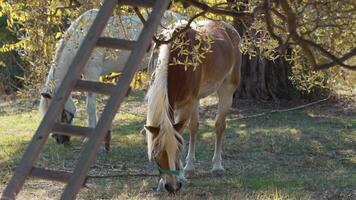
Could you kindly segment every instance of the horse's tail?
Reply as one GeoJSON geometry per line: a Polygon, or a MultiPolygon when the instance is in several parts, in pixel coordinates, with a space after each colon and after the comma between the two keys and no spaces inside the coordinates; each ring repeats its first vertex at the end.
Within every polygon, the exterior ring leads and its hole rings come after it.
{"type": "Polygon", "coordinates": [[[232,73],[231,80],[234,84],[239,85],[240,80],[241,76],[241,70],[242,58],[242,54],[240,49],[241,43],[241,37],[237,30],[230,24],[226,23],[227,22],[222,22],[229,37],[232,42],[233,47],[233,51],[235,54],[234,68],[233,67],[232,73]]]}
{"type": "Polygon", "coordinates": [[[176,158],[177,156],[178,149],[181,148],[179,142],[177,142],[176,137],[182,137],[175,130],[172,123],[173,123],[170,117],[170,106],[168,96],[168,89],[167,85],[168,81],[168,69],[170,48],[171,44],[164,44],[160,46],[157,64],[158,65],[155,70],[155,77],[153,82],[148,92],[146,97],[148,100],[147,125],[159,127],[159,133],[157,137],[153,140],[152,133],[146,134],[147,137],[148,153],[149,158],[151,158],[154,145],[159,147],[158,153],[164,150],[167,152],[168,156],[172,158],[176,158]]]}
{"type": "MultiPolygon", "coordinates": [[[[41,97],[39,107],[39,111],[43,116],[48,109],[50,103],[50,99],[52,98],[55,91],[56,84],[60,84],[60,82],[67,70],[69,66],[65,66],[61,61],[63,54],[67,46],[68,41],[71,41],[71,37],[75,37],[75,32],[79,30],[79,26],[84,24],[82,22],[93,16],[95,16],[98,11],[94,9],[85,12],[81,15],[71,24],[67,30],[56,44],[56,48],[54,58],[51,65],[45,84],[41,91],[41,97]],[[58,77],[57,73],[58,74],[62,74],[62,77],[58,77]]],[[[76,54],[76,51],[71,53],[76,54]]],[[[70,63],[68,62],[62,62],[65,63],[70,63]]],[[[64,58],[67,59],[69,58],[64,58]]]]}

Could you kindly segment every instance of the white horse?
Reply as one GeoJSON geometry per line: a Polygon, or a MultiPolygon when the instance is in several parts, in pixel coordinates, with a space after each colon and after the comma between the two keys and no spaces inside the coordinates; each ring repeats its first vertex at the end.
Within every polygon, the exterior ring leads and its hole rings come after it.
{"type": "MultiPolygon", "coordinates": [[[[64,78],[73,59],[97,14],[98,10],[94,9],[85,12],[71,24],[67,31],[63,35],[61,39],[57,42],[55,54],[51,67],[46,80],[45,85],[41,92],[41,98],[39,107],[40,113],[44,115],[48,108],[52,97],[58,89],[60,84],[64,78]]],[[[95,48],[86,66],[83,71],[83,78],[87,80],[97,81],[101,75],[106,75],[112,72],[121,72],[130,54],[129,50],[117,50],[102,48],[95,48]]],[[[102,36],[132,40],[136,40],[141,32],[143,25],[139,18],[136,15],[122,16],[115,15],[110,18],[102,36]]],[[[96,112],[96,95],[93,93],[87,93],[87,101],[88,123],[89,127],[95,127],[97,121],[96,112]]],[[[61,122],[67,123],[71,123],[76,111],[75,105],[71,96],[69,96],[61,116],[61,122]]],[[[160,29],[181,20],[186,20],[186,17],[170,11],[166,11],[162,20],[160,29]]],[[[69,141],[69,136],[55,136],[58,143],[63,143],[69,141]]],[[[147,69],[148,59],[147,55],[140,64],[139,70],[147,69]]]]}

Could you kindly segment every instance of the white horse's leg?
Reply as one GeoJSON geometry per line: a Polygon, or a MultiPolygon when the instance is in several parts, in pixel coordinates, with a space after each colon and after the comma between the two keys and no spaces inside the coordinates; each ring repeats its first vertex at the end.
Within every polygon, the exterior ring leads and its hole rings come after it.
{"type": "Polygon", "coordinates": [[[188,180],[185,178],[185,174],[183,170],[182,171],[183,167],[183,164],[181,160],[180,160],[178,164],[179,165],[179,169],[181,169],[179,174],[177,178],[179,182],[180,181],[184,186],[187,182],[188,184],[188,180]]]}
{"type": "Polygon", "coordinates": [[[196,139],[198,130],[199,122],[199,102],[198,100],[194,103],[193,110],[191,113],[189,123],[190,136],[189,143],[189,148],[188,153],[186,159],[186,165],[184,169],[184,171],[185,175],[190,176],[194,173],[194,168],[195,170],[194,163],[195,159],[196,161],[195,153],[196,139]]]}
{"type": "MultiPolygon", "coordinates": [[[[96,94],[91,92],[89,92],[87,93],[86,104],[88,119],[88,127],[95,128],[97,120],[96,111],[96,94]]],[[[93,70],[90,70],[85,72],[85,78],[90,81],[98,81],[100,75],[96,75],[99,74],[93,70]],[[95,72],[92,72],[93,71],[95,72]]],[[[83,143],[88,141],[88,138],[82,138],[83,143]]],[[[90,66],[89,64],[88,68],[90,66]]]]}
{"type": "MultiPolygon", "coordinates": [[[[88,127],[95,128],[97,119],[96,112],[96,94],[94,93],[88,92],[87,94],[86,103],[88,119],[88,127]]],[[[85,144],[87,142],[89,138],[84,138],[86,137],[82,138],[82,140],[85,144]]],[[[95,80],[90,80],[93,81],[95,80]]]]}
{"type": "MultiPolygon", "coordinates": [[[[84,73],[86,79],[90,81],[98,81],[101,74],[104,70],[105,66],[104,59],[105,56],[98,51],[97,50],[95,55],[91,58],[89,63],[84,73]]],[[[94,93],[88,92],[87,95],[87,106],[88,122],[88,126],[93,128],[96,126],[97,122],[96,101],[96,94],[94,93]]],[[[111,131],[109,130],[105,139],[105,150],[109,151],[110,149],[111,135],[111,131]]]]}
{"type": "Polygon", "coordinates": [[[158,192],[162,192],[166,191],[164,186],[165,182],[163,178],[160,178],[160,180],[158,184],[158,186],[156,190],[158,192]]]}
{"type": "Polygon", "coordinates": [[[227,82],[226,80],[218,90],[217,92],[219,100],[218,105],[218,112],[216,118],[215,126],[216,132],[215,144],[214,155],[212,161],[213,166],[212,171],[213,174],[218,175],[222,175],[225,171],[222,165],[222,156],[221,158],[222,150],[222,139],[223,131],[225,130],[226,126],[226,116],[232,104],[232,97],[233,93],[235,90],[235,85],[226,83],[227,82]]]}
{"type": "Polygon", "coordinates": [[[96,115],[96,94],[94,93],[88,92],[87,95],[87,104],[88,122],[88,126],[93,128],[97,125],[96,124],[97,119],[96,121],[97,116],[96,115]]]}
{"type": "MultiPolygon", "coordinates": [[[[95,55],[90,61],[84,73],[85,79],[89,80],[90,81],[98,81],[98,78],[99,80],[101,69],[100,71],[99,66],[101,67],[102,65],[103,64],[98,62],[102,59],[96,57],[95,55]]],[[[87,95],[87,106],[88,122],[88,126],[93,128],[95,127],[97,122],[96,109],[96,94],[91,92],[88,92],[87,95]]]]}
{"type": "MultiPolygon", "coordinates": [[[[76,107],[71,94],[70,94],[66,103],[64,107],[64,108],[67,112],[71,113],[72,116],[67,116],[70,117],[74,117],[76,112],[76,107]]],[[[67,118],[71,121],[72,121],[72,118],[67,118]]]]}

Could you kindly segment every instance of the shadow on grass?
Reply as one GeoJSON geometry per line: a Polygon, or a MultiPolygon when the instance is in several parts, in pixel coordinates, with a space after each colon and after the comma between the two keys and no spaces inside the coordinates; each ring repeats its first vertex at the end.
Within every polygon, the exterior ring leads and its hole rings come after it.
{"type": "MultiPolygon", "coordinates": [[[[356,121],[351,118],[347,119],[337,116],[315,117],[307,111],[279,114],[274,114],[259,118],[234,122],[228,122],[228,127],[225,132],[224,151],[223,159],[227,170],[227,176],[231,178],[226,184],[233,183],[236,187],[241,187],[251,192],[276,188],[288,194],[296,196],[307,194],[319,194],[334,190],[341,193],[345,190],[351,194],[356,186],[355,138],[356,134],[356,121]]],[[[198,159],[210,159],[213,151],[214,130],[210,127],[203,126],[209,132],[200,134],[200,143],[198,147],[198,159]]],[[[210,167],[210,163],[202,166],[203,167],[210,167]]],[[[208,120],[209,124],[215,123],[208,120]]]]}

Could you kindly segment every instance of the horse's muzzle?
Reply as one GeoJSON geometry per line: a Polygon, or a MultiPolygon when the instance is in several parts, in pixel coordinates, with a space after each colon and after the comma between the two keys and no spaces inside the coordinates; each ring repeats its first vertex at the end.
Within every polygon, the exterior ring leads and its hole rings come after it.
{"type": "Polygon", "coordinates": [[[181,182],[177,182],[177,184],[175,188],[173,185],[169,184],[166,183],[164,186],[167,191],[171,194],[174,194],[180,190],[182,186],[182,183],[181,182]]]}

